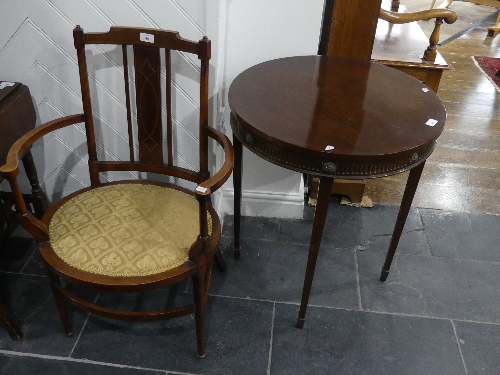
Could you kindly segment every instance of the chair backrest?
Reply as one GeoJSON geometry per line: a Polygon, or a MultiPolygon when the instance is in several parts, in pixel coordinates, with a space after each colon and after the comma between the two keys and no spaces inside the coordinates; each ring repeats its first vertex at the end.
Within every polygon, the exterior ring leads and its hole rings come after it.
{"type": "Polygon", "coordinates": [[[208,166],[208,141],[206,129],[208,125],[208,82],[209,62],[211,55],[211,45],[209,40],[205,37],[197,43],[181,38],[177,32],[154,29],[119,27],[111,27],[108,33],[85,33],[79,25],[73,32],[78,61],[89,156],[89,168],[92,187],[99,184],[99,172],[110,171],[136,171],[166,174],[198,183],[209,177],[208,166]],[[121,46],[122,50],[130,161],[106,161],[98,160],[94,126],[85,48],[86,44],[108,44],[121,46]],[[201,64],[200,81],[199,155],[200,164],[198,172],[173,165],[173,151],[171,61],[172,50],[198,55],[201,64]],[[164,53],[164,65],[166,80],[164,93],[162,93],[161,54],[164,53]],[[163,140],[162,103],[165,103],[166,113],[166,139],[163,140]],[[132,57],[135,80],[130,79],[129,68],[129,53],[132,57]],[[131,103],[131,84],[135,83],[135,103],[131,103]],[[137,118],[137,129],[134,129],[133,112],[137,118]],[[134,145],[134,130],[137,137],[137,145],[134,145]],[[132,46],[132,53],[129,52],[128,46],[132,46]],[[137,157],[135,151],[137,146],[139,151],[137,157]]]}

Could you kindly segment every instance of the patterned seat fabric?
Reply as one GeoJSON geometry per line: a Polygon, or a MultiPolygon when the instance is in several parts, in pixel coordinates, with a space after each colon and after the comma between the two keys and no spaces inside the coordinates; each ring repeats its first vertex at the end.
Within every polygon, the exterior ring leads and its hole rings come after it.
{"type": "MultiPolygon", "coordinates": [[[[197,200],[192,196],[177,190],[159,186],[132,183],[102,186],[85,192],[72,198],[57,210],[49,224],[51,246],[60,258],[73,267],[96,274],[114,276],[140,276],[156,274],[176,267],[188,260],[188,252],[199,233],[199,206],[197,200]]],[[[211,219],[209,215],[209,231],[211,234],[211,219]]]]}

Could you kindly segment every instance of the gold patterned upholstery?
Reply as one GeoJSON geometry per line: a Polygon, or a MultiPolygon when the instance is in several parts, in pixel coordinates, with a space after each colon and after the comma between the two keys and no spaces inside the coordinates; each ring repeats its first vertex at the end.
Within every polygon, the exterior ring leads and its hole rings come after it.
{"type": "MultiPolygon", "coordinates": [[[[60,258],[73,267],[92,273],[113,276],[140,276],[156,274],[176,267],[188,260],[188,252],[199,233],[199,206],[197,200],[192,196],[177,190],[159,186],[134,183],[102,186],[85,192],[72,198],[56,211],[49,224],[50,240],[53,249],[60,258]]],[[[211,232],[211,217],[209,216],[209,232],[211,232]]]]}

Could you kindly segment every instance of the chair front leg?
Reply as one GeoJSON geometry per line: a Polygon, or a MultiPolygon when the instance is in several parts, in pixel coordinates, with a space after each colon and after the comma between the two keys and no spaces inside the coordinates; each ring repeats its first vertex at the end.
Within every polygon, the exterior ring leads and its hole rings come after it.
{"type": "Polygon", "coordinates": [[[193,282],[193,286],[194,302],[196,307],[195,314],[196,329],[197,339],[197,354],[200,359],[205,357],[205,308],[206,303],[205,292],[206,288],[204,284],[205,284],[205,275],[200,273],[200,269],[197,274],[192,277],[193,282]]]}

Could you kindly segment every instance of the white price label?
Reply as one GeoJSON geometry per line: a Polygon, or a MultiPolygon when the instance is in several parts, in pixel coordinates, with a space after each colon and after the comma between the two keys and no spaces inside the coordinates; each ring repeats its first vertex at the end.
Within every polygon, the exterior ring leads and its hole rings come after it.
{"type": "Polygon", "coordinates": [[[140,40],[144,42],[154,43],[154,35],[146,33],[140,33],[140,40]]]}
{"type": "Polygon", "coordinates": [[[334,146],[328,145],[327,147],[326,145],[325,151],[329,151],[334,149],[334,146]]]}
{"type": "Polygon", "coordinates": [[[11,82],[1,82],[0,85],[0,89],[2,89],[6,87],[10,87],[15,85],[15,83],[11,82]]]}
{"type": "Polygon", "coordinates": [[[428,88],[422,88],[422,91],[426,93],[430,91],[428,88]]]}
{"type": "Polygon", "coordinates": [[[438,122],[438,120],[433,119],[429,119],[425,124],[429,126],[433,126],[437,124],[438,122]]]}
{"type": "Polygon", "coordinates": [[[201,186],[197,186],[195,190],[199,192],[204,193],[207,191],[207,188],[201,186]]]}

